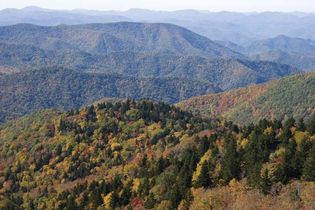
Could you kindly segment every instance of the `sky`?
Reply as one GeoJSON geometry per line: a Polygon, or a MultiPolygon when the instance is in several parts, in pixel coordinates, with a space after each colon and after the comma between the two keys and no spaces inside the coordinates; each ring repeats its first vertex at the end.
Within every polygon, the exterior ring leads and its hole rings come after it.
{"type": "Polygon", "coordinates": [[[138,8],[156,10],[167,10],[169,11],[185,9],[191,9],[215,11],[237,11],[242,12],[265,11],[281,11],[288,12],[292,11],[315,12],[315,0],[0,0],[0,9],[9,8],[22,8],[28,6],[37,6],[52,9],[82,9],[105,10],[127,10],[133,8],[138,8]]]}

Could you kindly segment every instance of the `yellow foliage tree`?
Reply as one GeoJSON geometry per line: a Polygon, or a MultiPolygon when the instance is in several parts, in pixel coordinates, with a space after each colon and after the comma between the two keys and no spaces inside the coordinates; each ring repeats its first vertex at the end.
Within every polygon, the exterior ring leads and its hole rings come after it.
{"type": "Polygon", "coordinates": [[[105,209],[111,209],[112,208],[112,204],[113,192],[112,192],[108,194],[103,198],[103,202],[105,209]]]}
{"type": "Polygon", "coordinates": [[[211,150],[208,150],[203,156],[200,160],[198,164],[197,165],[195,172],[193,174],[192,181],[195,182],[198,178],[199,177],[201,172],[202,166],[204,163],[205,162],[210,160],[212,155],[211,150]]]}

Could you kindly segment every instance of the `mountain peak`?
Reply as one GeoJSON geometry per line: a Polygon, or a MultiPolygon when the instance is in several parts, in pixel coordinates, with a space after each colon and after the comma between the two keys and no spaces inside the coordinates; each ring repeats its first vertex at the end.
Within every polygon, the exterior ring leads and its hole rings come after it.
{"type": "Polygon", "coordinates": [[[44,9],[40,7],[36,6],[28,6],[23,8],[20,10],[29,11],[38,11],[47,10],[49,9],[44,9]]]}

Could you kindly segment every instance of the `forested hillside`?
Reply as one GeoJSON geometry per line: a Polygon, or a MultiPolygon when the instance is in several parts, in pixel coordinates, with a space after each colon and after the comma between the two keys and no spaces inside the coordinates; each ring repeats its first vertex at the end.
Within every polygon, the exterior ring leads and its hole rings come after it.
{"type": "Polygon", "coordinates": [[[24,24],[4,27],[0,27],[0,66],[13,68],[17,71],[24,71],[57,67],[73,69],[79,71],[99,73],[117,73],[129,76],[138,77],[186,77],[194,79],[206,79],[210,82],[215,83],[220,89],[228,89],[240,87],[253,83],[259,83],[300,72],[296,68],[271,62],[257,61],[247,61],[246,57],[186,29],[173,25],[165,24],[131,23],[125,23],[99,24],[47,27],[24,24]]]}
{"type": "Polygon", "coordinates": [[[239,89],[217,94],[213,94],[197,97],[179,103],[178,106],[184,109],[207,116],[222,117],[235,123],[246,124],[253,122],[257,123],[260,120],[264,118],[269,119],[278,119],[282,120],[286,117],[291,117],[300,118],[311,115],[315,109],[315,73],[306,73],[308,74],[298,75],[277,80],[261,85],[255,85],[239,89]]]}
{"type": "MultiPolygon", "coordinates": [[[[98,11],[82,9],[66,10],[53,10],[36,7],[29,7],[22,9],[0,9],[0,210],[168,210],[315,210],[315,71],[315,41],[314,13],[254,12],[250,13],[197,11],[193,10],[165,11],[155,11],[140,9],[131,9],[127,11],[98,11]]],[[[82,5],[68,2],[57,7],[82,5]]]]}
{"type": "Polygon", "coordinates": [[[314,190],[315,132],[315,117],[305,122],[290,119],[285,122],[261,120],[257,125],[241,127],[215,120],[203,120],[179,109],[162,103],[155,103],[148,101],[129,101],[110,103],[103,103],[78,110],[63,112],[49,110],[36,113],[8,123],[0,128],[0,209],[15,209],[125,209],[190,209],[260,208],[289,209],[293,207],[308,209],[314,208],[314,190]]]}
{"type": "Polygon", "coordinates": [[[170,103],[174,103],[191,97],[200,94],[205,94],[211,92],[221,91],[209,82],[199,80],[171,78],[138,78],[113,74],[100,74],[82,73],[65,69],[59,69],[52,68],[35,71],[29,71],[21,73],[5,75],[0,76],[0,124],[10,119],[18,117],[36,111],[49,108],[55,108],[63,110],[68,110],[90,104],[105,97],[126,98],[140,99],[147,98],[157,101],[162,101],[170,103]]]}
{"type": "Polygon", "coordinates": [[[0,106],[0,123],[41,109],[50,108],[68,109],[81,107],[92,103],[105,97],[126,98],[138,99],[145,98],[171,103],[175,103],[192,97],[246,86],[255,83],[260,83],[290,75],[301,73],[299,69],[288,65],[265,61],[249,61],[243,55],[188,30],[171,24],[137,23],[121,22],[119,23],[77,25],[71,26],[63,25],[51,27],[22,24],[0,27],[0,106]]]}
{"type": "Polygon", "coordinates": [[[40,48],[46,50],[78,50],[90,53],[109,53],[125,51],[135,52],[158,53],[164,52],[185,55],[199,55],[217,57],[242,57],[241,55],[204,37],[186,29],[172,24],[146,23],[119,22],[119,23],[96,24],[76,25],[71,26],[63,25],[52,27],[23,24],[1,27],[0,34],[0,41],[9,44],[28,45],[40,48]]]}
{"type": "Polygon", "coordinates": [[[255,41],[252,43],[248,44],[242,52],[248,55],[254,59],[257,60],[273,61],[276,62],[286,64],[297,67],[301,69],[311,71],[315,69],[315,41],[309,39],[293,38],[282,35],[274,38],[263,40],[255,41]]]}

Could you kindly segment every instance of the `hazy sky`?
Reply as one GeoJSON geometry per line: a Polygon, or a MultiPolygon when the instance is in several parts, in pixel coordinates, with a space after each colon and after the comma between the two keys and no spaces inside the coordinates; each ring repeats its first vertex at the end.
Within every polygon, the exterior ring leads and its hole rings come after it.
{"type": "Polygon", "coordinates": [[[48,8],[59,9],[73,9],[78,8],[102,10],[126,10],[132,8],[143,8],[157,10],[168,10],[191,9],[218,11],[226,10],[227,11],[300,11],[315,12],[315,0],[0,0],[0,9],[7,8],[20,8],[32,5],[48,8]]]}

